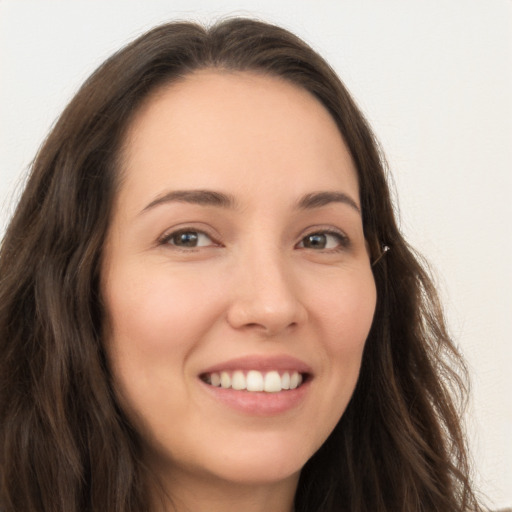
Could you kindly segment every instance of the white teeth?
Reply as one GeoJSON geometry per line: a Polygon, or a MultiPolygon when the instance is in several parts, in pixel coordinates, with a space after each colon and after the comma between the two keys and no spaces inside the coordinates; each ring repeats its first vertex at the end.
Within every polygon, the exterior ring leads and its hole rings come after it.
{"type": "Polygon", "coordinates": [[[287,372],[286,372],[282,375],[281,380],[281,387],[286,390],[290,389],[290,374],[287,372]]]}
{"type": "Polygon", "coordinates": [[[255,391],[255,392],[264,390],[264,379],[262,373],[258,371],[251,370],[247,374],[247,390],[250,391],[255,391]]]}
{"type": "Polygon", "coordinates": [[[246,383],[246,379],[242,371],[235,371],[232,378],[231,387],[236,390],[242,390],[246,389],[247,385],[246,383]]]}
{"type": "Polygon", "coordinates": [[[262,372],[254,370],[249,370],[246,375],[242,370],[237,370],[232,373],[225,371],[218,373],[215,372],[205,376],[205,381],[215,387],[220,387],[226,389],[233,389],[239,391],[246,390],[250,392],[260,392],[275,393],[283,390],[296,389],[304,381],[302,376],[298,371],[289,372],[285,372],[281,375],[276,371],[262,372]]]}
{"type": "Polygon", "coordinates": [[[231,379],[230,375],[226,372],[222,372],[220,375],[220,383],[222,388],[230,388],[231,386],[231,379]]]}
{"type": "Polygon", "coordinates": [[[264,391],[269,392],[278,392],[282,390],[281,377],[277,371],[271,371],[266,374],[264,380],[264,391]]]}
{"type": "Polygon", "coordinates": [[[290,381],[290,389],[294,389],[298,387],[300,385],[301,381],[302,380],[301,375],[296,372],[294,372],[291,374],[290,381]]]}

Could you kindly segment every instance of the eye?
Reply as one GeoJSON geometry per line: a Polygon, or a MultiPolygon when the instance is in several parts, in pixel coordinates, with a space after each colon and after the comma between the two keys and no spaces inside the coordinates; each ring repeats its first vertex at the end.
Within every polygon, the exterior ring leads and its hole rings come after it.
{"type": "Polygon", "coordinates": [[[317,232],[311,233],[304,237],[299,243],[297,247],[302,248],[318,250],[334,250],[343,248],[348,246],[349,242],[348,238],[340,233],[325,231],[317,232]]]}
{"type": "Polygon", "coordinates": [[[167,244],[182,248],[192,248],[205,247],[214,245],[214,243],[210,237],[203,232],[191,230],[182,230],[170,234],[164,237],[161,242],[163,244],[167,244]]]}

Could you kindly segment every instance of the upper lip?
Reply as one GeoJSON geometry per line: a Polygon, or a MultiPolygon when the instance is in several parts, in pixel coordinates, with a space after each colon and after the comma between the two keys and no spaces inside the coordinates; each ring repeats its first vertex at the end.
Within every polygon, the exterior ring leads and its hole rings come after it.
{"type": "Polygon", "coordinates": [[[231,371],[240,370],[244,371],[255,370],[263,372],[275,370],[278,371],[296,371],[303,374],[312,374],[312,369],[309,365],[293,356],[285,355],[270,356],[258,355],[249,355],[228,360],[209,367],[202,371],[201,374],[206,374],[217,373],[223,371],[231,371]]]}

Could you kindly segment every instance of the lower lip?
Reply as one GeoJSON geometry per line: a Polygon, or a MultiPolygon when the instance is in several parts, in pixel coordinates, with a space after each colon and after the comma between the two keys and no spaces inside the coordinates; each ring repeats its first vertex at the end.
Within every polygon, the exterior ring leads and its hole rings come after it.
{"type": "Polygon", "coordinates": [[[272,393],[264,392],[256,392],[240,391],[212,386],[202,381],[200,382],[206,389],[210,396],[231,408],[243,413],[250,415],[261,416],[270,416],[284,413],[298,407],[304,400],[309,389],[310,383],[309,379],[296,389],[272,393]]]}

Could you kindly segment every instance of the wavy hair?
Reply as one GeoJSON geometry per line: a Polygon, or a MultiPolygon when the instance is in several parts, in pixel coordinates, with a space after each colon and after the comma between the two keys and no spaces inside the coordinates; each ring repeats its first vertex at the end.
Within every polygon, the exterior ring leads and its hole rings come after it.
{"type": "Polygon", "coordinates": [[[359,381],[347,410],[325,443],[303,468],[295,500],[296,512],[361,512],[480,511],[471,485],[460,408],[466,382],[464,365],[445,328],[442,310],[425,266],[399,233],[387,183],[385,163],[368,123],[331,67],[303,41],[282,28],[249,19],[229,19],[207,28],[188,22],[169,23],[153,29],[112,56],[88,79],[68,105],[37,154],[25,189],[5,235],[0,251],[0,507],[3,512],[82,512],[86,511],[135,512],[149,509],[148,472],[143,460],[140,439],[117,402],[102,343],[105,314],[99,285],[102,250],[119,181],[119,156],[125,132],[139,106],[151,93],[200,69],[252,71],[282,78],[312,93],[332,115],[350,151],[358,172],[364,233],[375,260],[386,243],[392,250],[373,267],[378,297],[374,320],[365,348],[359,381]]]}

